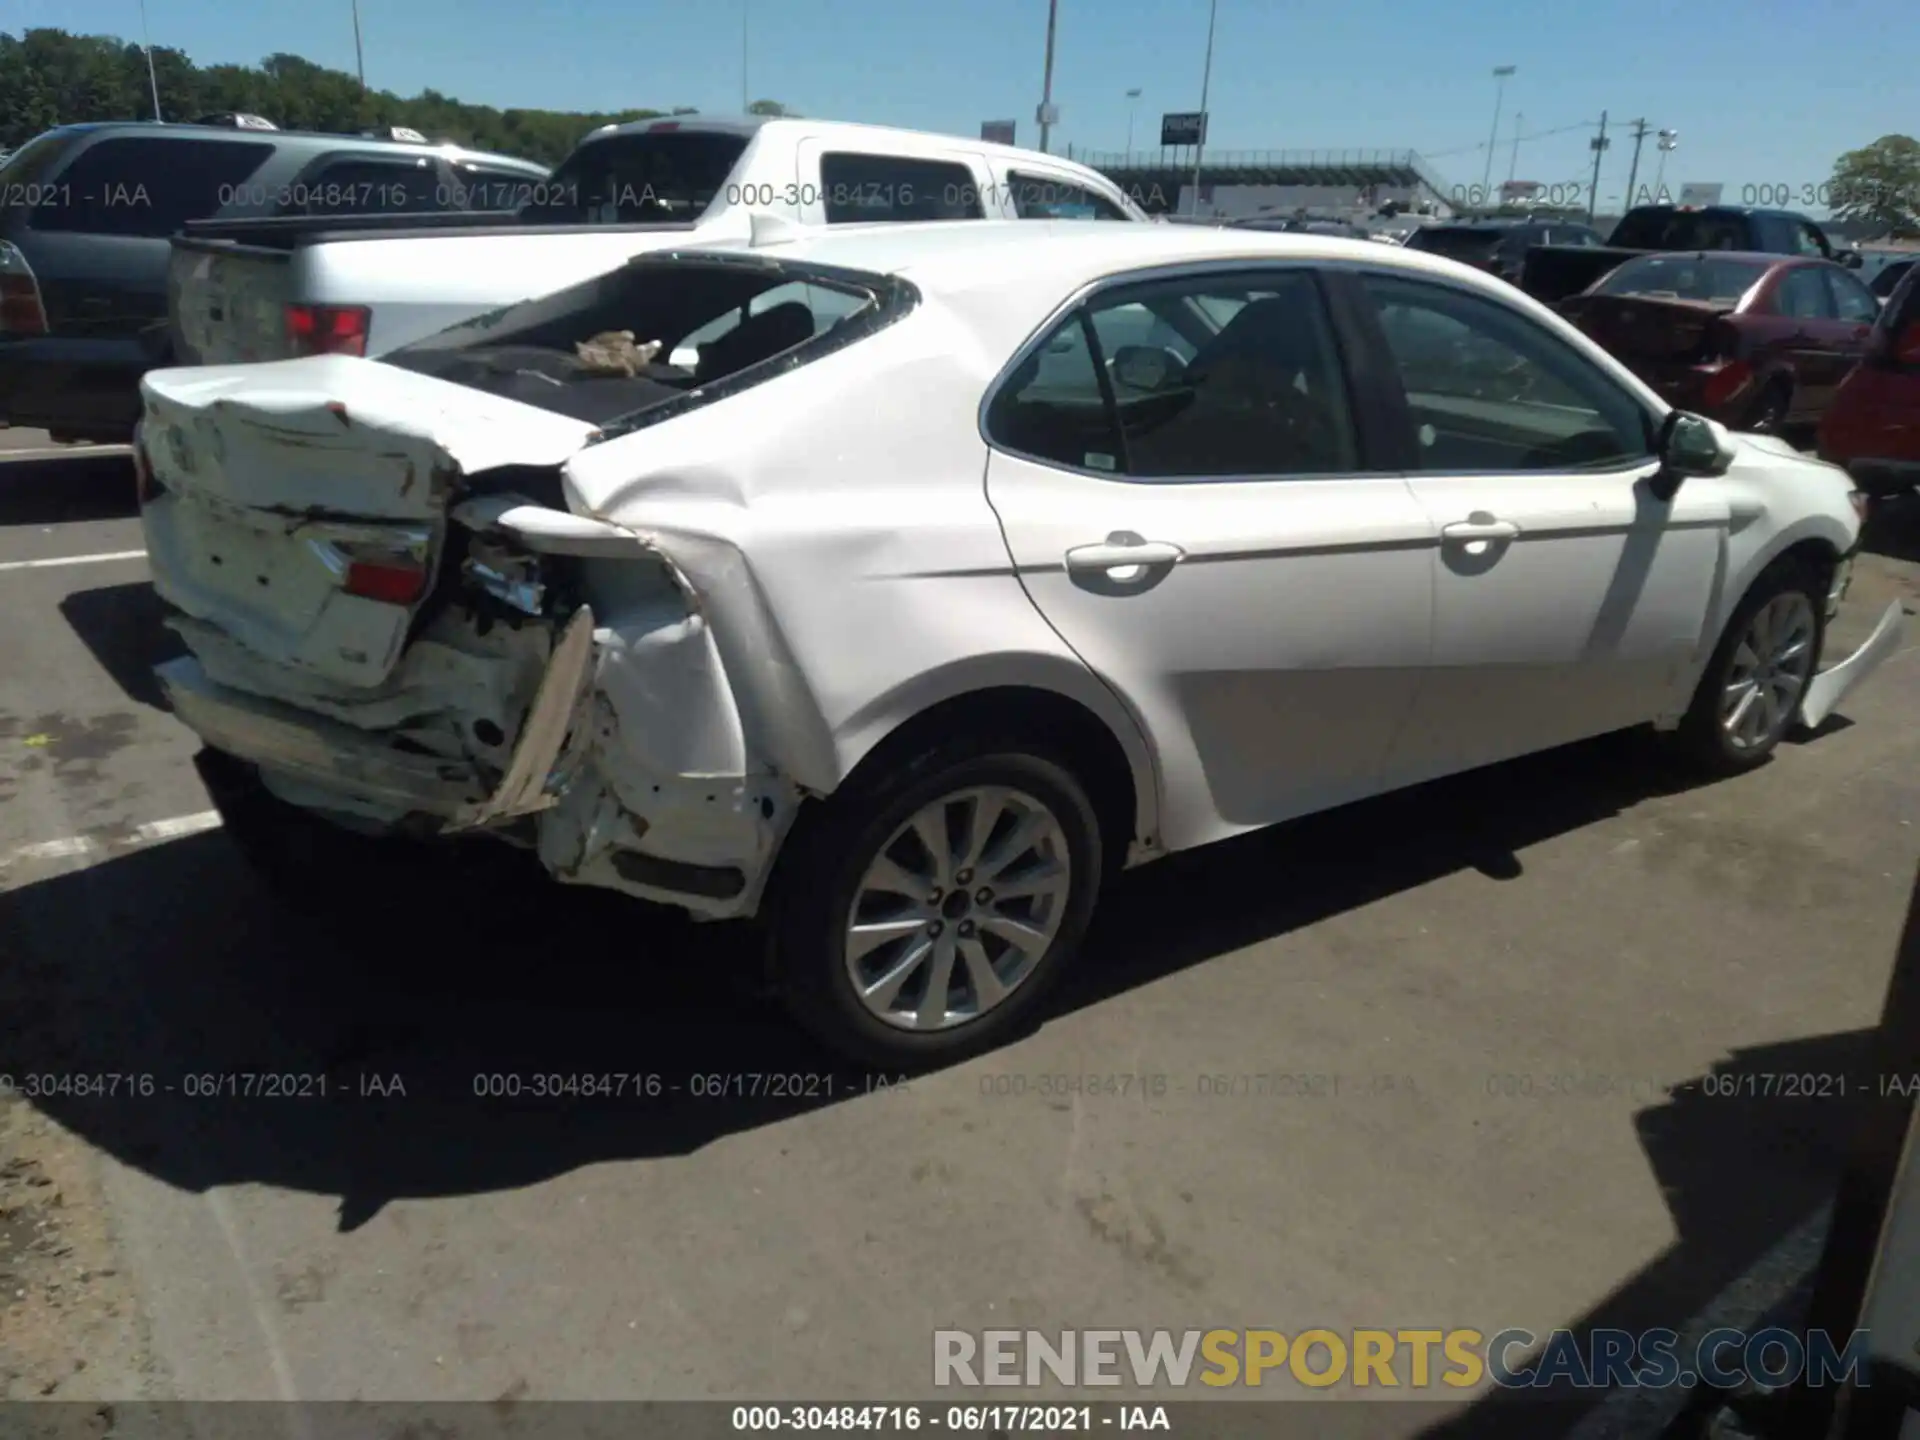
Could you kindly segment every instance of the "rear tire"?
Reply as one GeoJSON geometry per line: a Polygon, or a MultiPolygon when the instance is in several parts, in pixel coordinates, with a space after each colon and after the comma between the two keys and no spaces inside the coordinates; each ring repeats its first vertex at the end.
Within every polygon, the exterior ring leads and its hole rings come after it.
{"type": "Polygon", "coordinates": [[[948,1063],[999,1046],[1032,1020],[1082,942],[1100,888],[1103,859],[1100,823],[1088,792],[1067,765],[1016,739],[986,735],[944,739],[843,786],[791,834],[769,917],[774,976],[793,1016],[829,1048],[861,1064],[884,1070],[915,1070],[948,1063]]]}
{"type": "Polygon", "coordinates": [[[1810,565],[1783,558],[1762,572],[1736,607],[1702,675],[1688,711],[1673,737],[1681,753],[1697,768],[1710,775],[1730,775],[1752,770],[1766,761],[1796,721],[1805,690],[1816,671],[1825,631],[1826,581],[1810,565]]]}

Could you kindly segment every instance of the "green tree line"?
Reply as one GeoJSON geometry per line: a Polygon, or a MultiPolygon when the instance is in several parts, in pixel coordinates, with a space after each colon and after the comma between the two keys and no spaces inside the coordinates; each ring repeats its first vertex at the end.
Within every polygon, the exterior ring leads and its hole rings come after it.
{"type": "MultiPolygon", "coordinates": [[[[570,112],[470,105],[428,89],[410,99],[387,91],[363,90],[355,76],[285,53],[272,54],[255,66],[226,64],[201,67],[179,49],[154,47],[153,66],[162,118],[178,122],[221,111],[261,114],[281,128],[353,133],[392,126],[410,127],[430,138],[555,164],[590,130],[606,123],[693,112],[691,107],[637,108],[613,112],[570,112]]],[[[12,149],[51,127],[72,122],[153,119],[154,101],[143,47],[116,37],[75,35],[55,28],[33,28],[18,34],[0,33],[0,149],[12,149]]],[[[767,100],[750,107],[758,113],[788,113],[778,102],[767,100]]]]}

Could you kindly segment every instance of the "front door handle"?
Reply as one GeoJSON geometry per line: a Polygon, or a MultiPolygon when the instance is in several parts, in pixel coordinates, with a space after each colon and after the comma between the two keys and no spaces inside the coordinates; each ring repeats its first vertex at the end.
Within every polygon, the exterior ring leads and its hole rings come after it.
{"type": "Polygon", "coordinates": [[[1173,564],[1183,558],[1185,552],[1179,546],[1166,542],[1125,539],[1115,534],[1105,542],[1077,547],[1066,552],[1065,561],[1069,571],[1110,571],[1116,569],[1173,564]]]}
{"type": "Polygon", "coordinates": [[[1443,526],[1441,533],[1444,539],[1451,541],[1513,540],[1520,535],[1520,527],[1512,522],[1499,520],[1457,522],[1443,526]]]}

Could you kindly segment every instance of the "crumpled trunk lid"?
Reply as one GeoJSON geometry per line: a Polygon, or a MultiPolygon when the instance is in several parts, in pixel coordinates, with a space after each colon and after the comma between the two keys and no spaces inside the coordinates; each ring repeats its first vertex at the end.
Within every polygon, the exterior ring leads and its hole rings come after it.
{"type": "Polygon", "coordinates": [[[158,490],[142,508],[154,581],[162,597],[195,619],[213,624],[261,659],[347,686],[376,686],[393,671],[416,613],[431,594],[446,536],[448,507],[477,473],[509,466],[559,466],[597,434],[590,424],[354,356],[322,356],[262,365],[161,370],[144,377],[140,448],[158,490]],[[426,572],[416,594],[405,581],[410,566],[426,572]]]}

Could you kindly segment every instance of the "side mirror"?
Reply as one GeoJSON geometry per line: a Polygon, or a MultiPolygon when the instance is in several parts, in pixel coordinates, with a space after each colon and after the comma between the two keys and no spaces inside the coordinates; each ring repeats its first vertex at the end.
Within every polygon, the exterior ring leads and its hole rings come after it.
{"type": "Polygon", "coordinates": [[[1672,500],[1685,479],[1723,474],[1732,464],[1735,452],[1723,429],[1710,419],[1677,409],[1670,413],[1663,423],[1656,442],[1656,450],[1662,466],[1650,482],[1650,492],[1663,502],[1672,500]]]}
{"type": "Polygon", "coordinates": [[[1863,266],[1863,258],[1859,251],[1854,249],[1843,251],[1840,257],[1840,263],[1846,268],[1853,270],[1860,270],[1863,266]]]}

